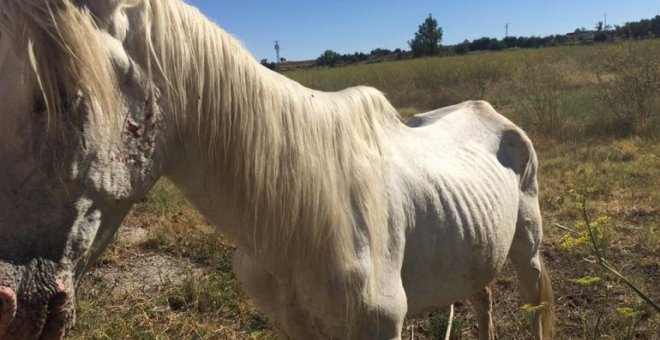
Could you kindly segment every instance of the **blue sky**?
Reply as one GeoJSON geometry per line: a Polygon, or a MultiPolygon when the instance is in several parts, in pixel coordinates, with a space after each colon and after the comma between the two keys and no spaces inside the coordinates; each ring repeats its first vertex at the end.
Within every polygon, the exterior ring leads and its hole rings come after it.
{"type": "Polygon", "coordinates": [[[509,34],[517,36],[545,35],[571,32],[580,27],[592,28],[607,15],[607,23],[614,25],[660,15],[660,0],[474,0],[470,1],[410,0],[324,0],[283,0],[277,1],[255,0],[186,0],[190,4],[196,6],[208,17],[240,40],[257,59],[275,60],[274,40],[279,40],[281,45],[281,56],[289,60],[315,59],[329,48],[340,53],[368,52],[375,48],[408,49],[407,41],[413,36],[419,25],[430,13],[436,18],[444,31],[443,44],[449,45],[485,36],[501,38],[505,35],[505,23],[509,23],[509,34]]]}

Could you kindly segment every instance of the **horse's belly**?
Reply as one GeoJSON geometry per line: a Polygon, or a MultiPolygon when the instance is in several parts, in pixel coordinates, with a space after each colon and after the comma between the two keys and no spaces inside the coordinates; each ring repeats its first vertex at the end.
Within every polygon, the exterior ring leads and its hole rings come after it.
{"type": "MultiPolygon", "coordinates": [[[[485,287],[495,276],[504,263],[508,250],[489,248],[474,249],[454,253],[441,251],[435,252],[434,256],[419,254],[409,261],[404,261],[402,277],[408,303],[408,315],[417,315],[443,306],[447,306],[457,301],[468,297],[479,289],[485,287]]],[[[424,251],[418,248],[416,252],[424,251]]]]}
{"type": "MultiPolygon", "coordinates": [[[[427,128],[424,141],[418,140],[404,145],[416,145],[405,150],[410,159],[408,163],[412,169],[406,175],[402,190],[410,203],[406,210],[408,221],[405,238],[405,250],[402,271],[402,279],[408,303],[408,314],[414,314],[435,309],[467,297],[488,284],[502,266],[508,254],[516,227],[519,196],[519,178],[515,171],[502,164],[498,150],[488,138],[478,138],[462,141],[463,135],[471,135],[473,130],[446,126],[448,133],[438,133],[436,129],[427,128]]],[[[485,136],[490,132],[480,132],[485,136]]]]}
{"type": "Polygon", "coordinates": [[[497,261],[497,268],[493,268],[490,264],[478,263],[457,262],[450,266],[437,266],[433,270],[412,268],[412,270],[403,270],[408,273],[403,277],[408,305],[408,315],[412,316],[438,309],[470,296],[479,289],[486,286],[494,277],[497,270],[504,263],[503,258],[497,261]]]}
{"type": "Polygon", "coordinates": [[[410,231],[406,238],[406,245],[402,273],[403,282],[408,302],[408,315],[422,313],[452,303],[469,296],[489,283],[504,264],[513,239],[517,215],[516,195],[504,195],[490,204],[484,202],[465,204],[463,212],[448,208],[449,204],[441,205],[439,209],[426,208],[426,213],[418,216],[414,229],[410,231]]]}

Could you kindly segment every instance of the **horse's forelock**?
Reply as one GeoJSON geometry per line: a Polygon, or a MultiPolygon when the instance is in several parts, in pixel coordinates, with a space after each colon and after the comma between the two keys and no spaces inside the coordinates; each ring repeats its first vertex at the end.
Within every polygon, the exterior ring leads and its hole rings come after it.
{"type": "Polygon", "coordinates": [[[96,133],[103,133],[116,126],[116,122],[121,111],[117,83],[111,61],[100,39],[100,35],[88,10],[84,7],[79,7],[69,0],[4,0],[1,15],[8,19],[3,21],[3,28],[12,38],[18,54],[28,61],[31,68],[34,93],[25,93],[44,103],[47,126],[50,136],[65,135],[69,127],[66,122],[70,115],[81,112],[77,110],[70,111],[71,100],[77,97],[83,98],[96,133]]]}

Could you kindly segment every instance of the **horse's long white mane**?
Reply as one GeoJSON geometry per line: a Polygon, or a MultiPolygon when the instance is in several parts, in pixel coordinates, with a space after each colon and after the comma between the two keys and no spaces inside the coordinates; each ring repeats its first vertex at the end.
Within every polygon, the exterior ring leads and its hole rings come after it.
{"type": "Polygon", "coordinates": [[[256,256],[266,259],[319,263],[334,258],[340,261],[339,265],[349,265],[355,250],[357,223],[362,223],[367,228],[362,231],[375,247],[379,228],[387,226],[387,209],[384,189],[382,143],[388,129],[397,121],[396,112],[382,94],[370,88],[355,88],[336,93],[324,93],[308,89],[259,65],[237,41],[205,18],[196,10],[177,0],[146,0],[146,11],[151,17],[151,37],[155,60],[170,86],[166,89],[169,107],[175,114],[180,127],[189,135],[197,136],[199,150],[206,153],[211,166],[225,179],[223,190],[231,191],[241,221],[246,222],[244,234],[256,256]]]}
{"type": "MultiPolygon", "coordinates": [[[[190,137],[191,151],[202,153],[224,186],[214,189],[227,192],[235,207],[231,221],[242,223],[240,242],[247,244],[254,255],[278,265],[310,264],[348,269],[353,266],[356,243],[369,242],[372,251],[377,245],[381,228],[386,228],[388,219],[383,175],[384,169],[383,146],[388,132],[397,121],[397,112],[380,92],[366,87],[354,88],[335,93],[313,91],[259,65],[237,41],[208,20],[195,9],[177,0],[116,0],[121,6],[140,10],[144,27],[131,27],[131,35],[143,37],[145,62],[155,84],[161,87],[163,110],[175,117],[180,135],[190,137]]],[[[97,121],[108,121],[119,112],[119,91],[110,61],[100,39],[94,34],[99,18],[70,0],[25,0],[16,8],[3,6],[5,16],[14,18],[13,27],[19,27],[17,34],[28,34],[32,43],[28,48],[40,90],[50,104],[49,117],[56,123],[65,115],[58,100],[58,92],[78,93],[98,104],[97,121]]],[[[59,130],[66,130],[66,124],[60,123],[59,130]]]]}

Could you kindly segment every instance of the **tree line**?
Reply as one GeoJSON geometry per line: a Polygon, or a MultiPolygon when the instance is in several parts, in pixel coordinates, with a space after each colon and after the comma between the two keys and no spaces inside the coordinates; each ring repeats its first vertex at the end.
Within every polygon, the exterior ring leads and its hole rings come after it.
{"type": "MultiPolygon", "coordinates": [[[[429,15],[419,26],[412,39],[408,41],[409,51],[398,49],[392,50],[381,48],[375,49],[368,53],[358,52],[346,54],[341,54],[331,50],[327,50],[316,59],[316,66],[327,66],[331,67],[359,63],[398,60],[429,56],[464,54],[474,51],[498,51],[513,48],[536,48],[572,44],[599,43],[625,39],[660,38],[660,14],[651,19],[644,19],[615,26],[605,25],[601,22],[597,22],[594,29],[578,28],[573,32],[566,34],[549,35],[544,37],[536,36],[524,37],[509,36],[502,39],[487,37],[478,38],[471,41],[467,40],[452,46],[442,46],[443,29],[439,25],[436,19],[429,15]]],[[[264,59],[261,63],[270,68],[276,68],[276,64],[264,59]]]]}

